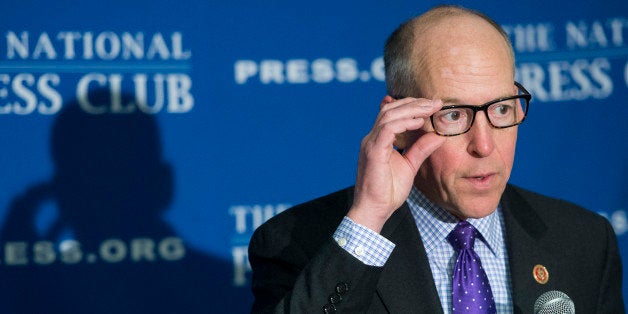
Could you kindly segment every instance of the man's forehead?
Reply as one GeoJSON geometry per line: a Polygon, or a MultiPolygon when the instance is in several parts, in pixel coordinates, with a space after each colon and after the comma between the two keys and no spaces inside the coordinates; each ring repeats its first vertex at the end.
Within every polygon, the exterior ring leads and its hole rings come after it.
{"type": "Polygon", "coordinates": [[[481,18],[470,15],[444,17],[416,37],[415,42],[414,57],[418,82],[423,82],[427,79],[457,80],[466,76],[491,76],[495,78],[505,76],[508,83],[514,80],[514,61],[509,51],[510,47],[498,30],[481,18]]]}
{"type": "Polygon", "coordinates": [[[491,40],[498,40],[503,42],[504,40],[498,29],[485,20],[477,16],[468,14],[463,15],[447,16],[439,17],[438,19],[428,20],[423,23],[417,23],[415,37],[415,47],[423,47],[428,48],[433,45],[440,43],[444,43],[450,45],[460,41],[474,41],[472,42],[491,40]]]}

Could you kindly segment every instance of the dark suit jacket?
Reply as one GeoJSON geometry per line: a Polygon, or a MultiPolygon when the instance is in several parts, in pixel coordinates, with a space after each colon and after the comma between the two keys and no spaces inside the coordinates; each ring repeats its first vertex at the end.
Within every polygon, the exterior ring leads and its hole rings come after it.
{"type": "MultiPolygon", "coordinates": [[[[253,271],[252,289],[255,296],[253,312],[321,313],[324,306],[329,306],[331,297],[337,311],[343,313],[442,313],[442,309],[424,248],[407,204],[399,208],[386,223],[381,234],[397,245],[384,267],[366,266],[338,246],[332,238],[333,233],[351,205],[354,189],[346,189],[292,208],[268,221],[255,232],[249,246],[249,257],[253,271]]],[[[546,197],[509,185],[504,192],[501,202],[504,214],[514,308],[514,313],[533,313],[535,300],[544,292],[556,290],[566,293],[574,302],[577,313],[624,313],[622,294],[622,269],[615,236],[611,226],[603,217],[570,203],[546,197]],[[549,281],[545,284],[538,283],[533,276],[533,267],[538,264],[545,266],[549,274],[549,281]]]]}

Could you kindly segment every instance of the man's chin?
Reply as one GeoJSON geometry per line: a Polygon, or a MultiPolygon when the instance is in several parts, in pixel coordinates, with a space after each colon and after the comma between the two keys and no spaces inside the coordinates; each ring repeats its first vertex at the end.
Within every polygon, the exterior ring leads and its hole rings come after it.
{"type": "Polygon", "coordinates": [[[465,200],[460,200],[457,205],[456,203],[446,207],[450,213],[462,220],[465,220],[469,218],[478,219],[486,217],[490,215],[495,211],[498,206],[499,202],[499,198],[495,199],[494,197],[476,197],[476,198],[465,200]]]}

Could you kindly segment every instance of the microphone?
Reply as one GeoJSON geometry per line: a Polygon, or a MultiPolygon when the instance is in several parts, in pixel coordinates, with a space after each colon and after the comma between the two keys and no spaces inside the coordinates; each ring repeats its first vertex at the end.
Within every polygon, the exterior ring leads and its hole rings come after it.
{"type": "Polygon", "coordinates": [[[543,293],[536,301],[534,307],[534,314],[575,314],[575,306],[572,300],[564,293],[560,291],[553,290],[543,293]]]}

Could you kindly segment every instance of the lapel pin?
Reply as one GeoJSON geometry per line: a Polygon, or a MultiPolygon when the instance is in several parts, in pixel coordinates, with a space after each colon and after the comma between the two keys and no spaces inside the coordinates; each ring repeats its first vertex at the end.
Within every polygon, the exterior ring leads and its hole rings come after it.
{"type": "Polygon", "coordinates": [[[540,284],[545,284],[548,282],[549,278],[549,274],[545,266],[538,264],[534,266],[533,271],[532,273],[535,280],[540,284]]]}

